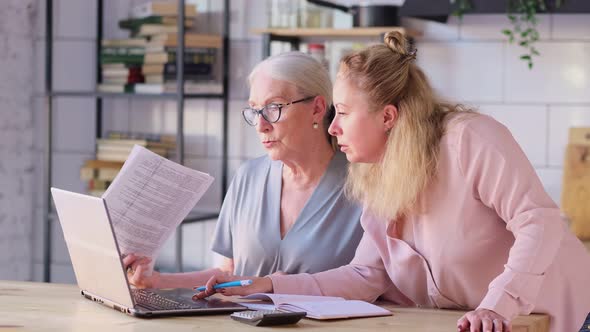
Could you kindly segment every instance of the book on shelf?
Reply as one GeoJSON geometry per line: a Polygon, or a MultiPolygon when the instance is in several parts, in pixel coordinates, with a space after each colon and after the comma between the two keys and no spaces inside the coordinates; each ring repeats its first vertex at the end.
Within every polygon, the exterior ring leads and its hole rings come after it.
{"type": "MultiPolygon", "coordinates": [[[[175,76],[177,74],[177,70],[176,63],[159,63],[157,64],[145,64],[141,67],[141,71],[145,77],[145,75],[164,75],[168,76],[171,75],[175,76]]],[[[206,75],[211,74],[212,68],[212,63],[185,63],[183,70],[185,74],[197,74],[206,75]]]]}
{"type": "Polygon", "coordinates": [[[112,139],[124,140],[145,140],[152,144],[157,143],[168,144],[171,148],[175,148],[176,137],[175,135],[167,134],[159,134],[136,132],[109,131],[105,137],[112,139]]]}
{"type": "MultiPolygon", "coordinates": [[[[223,93],[223,87],[220,82],[212,81],[186,81],[184,84],[184,93],[191,94],[196,94],[200,93],[207,94],[219,94],[223,93]]],[[[137,93],[150,94],[177,93],[177,82],[166,82],[164,83],[140,83],[135,85],[135,92],[137,93]]]]}
{"type": "Polygon", "coordinates": [[[107,93],[130,93],[134,92],[134,88],[135,84],[123,84],[105,83],[101,83],[97,85],[97,90],[98,92],[107,93]]]}
{"type": "MultiPolygon", "coordinates": [[[[158,84],[171,83],[175,82],[176,74],[149,74],[144,76],[144,80],[146,84],[158,84]]],[[[195,81],[193,82],[202,81],[209,81],[213,79],[212,75],[209,73],[204,74],[196,73],[185,73],[184,76],[185,81],[195,81]]]]}
{"type": "Polygon", "coordinates": [[[290,312],[306,312],[306,317],[321,320],[365,317],[386,316],[393,315],[390,311],[370,303],[358,300],[346,300],[340,297],[300,295],[261,293],[256,293],[241,298],[251,300],[259,300],[256,302],[240,302],[240,304],[254,310],[271,310],[275,309],[290,312]]]}
{"type": "Polygon", "coordinates": [[[144,54],[104,54],[100,53],[100,61],[101,65],[115,63],[121,63],[129,65],[142,65],[144,61],[144,54]]]}
{"type": "Polygon", "coordinates": [[[84,181],[102,180],[103,181],[111,181],[115,178],[118,173],[120,169],[106,168],[98,168],[82,167],[80,170],[80,179],[84,181]]]}
{"type": "MultiPolygon", "coordinates": [[[[97,142],[97,153],[104,153],[108,154],[112,153],[116,154],[120,153],[124,153],[129,154],[131,151],[134,145],[139,145],[144,147],[148,149],[153,152],[165,157],[167,154],[167,148],[162,146],[157,146],[153,144],[141,144],[111,143],[109,138],[105,143],[97,142]]],[[[108,160],[110,159],[97,158],[103,160],[108,160]]]]}
{"type": "Polygon", "coordinates": [[[175,146],[168,146],[158,142],[153,142],[143,139],[127,139],[105,138],[99,138],[97,141],[97,154],[96,152],[97,159],[107,161],[125,161],[135,146],[141,146],[146,148],[152,152],[164,157],[168,157],[168,150],[173,149],[175,146]]]}
{"type": "Polygon", "coordinates": [[[101,66],[101,72],[103,77],[122,77],[137,76],[141,76],[142,72],[142,67],[136,66],[125,66],[125,64],[119,63],[114,63],[123,65],[121,66],[107,66],[105,65],[101,66]]]}
{"type": "MultiPolygon", "coordinates": [[[[222,38],[220,35],[206,34],[187,32],[184,38],[185,48],[222,48],[222,38]]],[[[178,47],[178,35],[175,33],[164,33],[160,34],[152,35],[150,39],[146,44],[146,48],[157,47],[178,47]]]]}
{"type": "Polygon", "coordinates": [[[101,45],[103,48],[106,47],[138,47],[145,46],[149,43],[148,42],[146,38],[128,38],[124,39],[102,39],[101,41],[101,45]]]}
{"type": "Polygon", "coordinates": [[[88,183],[88,189],[91,190],[106,190],[110,184],[111,184],[112,180],[103,180],[95,178],[91,179],[90,179],[88,183]]]}
{"type": "MultiPolygon", "coordinates": [[[[118,24],[121,29],[130,30],[133,34],[138,31],[141,26],[145,24],[154,24],[169,25],[178,26],[178,17],[170,16],[164,16],[156,15],[154,16],[149,16],[142,18],[132,18],[120,20],[118,24]]],[[[194,24],[194,18],[185,18],[184,24],[186,28],[191,28],[194,24]]]]}
{"type": "Polygon", "coordinates": [[[114,76],[110,77],[106,76],[108,77],[103,77],[102,84],[109,85],[123,85],[137,83],[142,83],[146,80],[144,78],[135,80],[135,81],[127,77],[119,76],[114,76]]]}
{"type": "Polygon", "coordinates": [[[143,83],[145,79],[141,72],[141,66],[133,66],[118,68],[106,68],[103,66],[101,66],[101,74],[102,78],[101,83],[108,85],[121,85],[137,83],[143,83]]]}
{"type": "MultiPolygon", "coordinates": [[[[173,2],[160,2],[152,1],[140,5],[134,6],[131,10],[131,18],[144,18],[152,16],[178,16],[178,5],[173,2]]],[[[185,17],[195,17],[197,13],[196,6],[191,4],[186,4],[184,12],[185,17]]]]}
{"type": "Polygon", "coordinates": [[[146,46],[105,46],[101,48],[101,55],[141,55],[145,54],[146,50],[146,46]]]}
{"type": "Polygon", "coordinates": [[[87,160],[81,168],[80,171],[80,179],[86,181],[97,180],[108,181],[112,181],[116,176],[123,165],[123,162],[108,161],[102,160],[87,160]]]}
{"type": "Polygon", "coordinates": [[[178,27],[174,25],[152,24],[142,24],[135,33],[133,32],[134,35],[141,37],[149,37],[154,35],[170,33],[178,33],[178,27]]]}
{"type": "MultiPolygon", "coordinates": [[[[144,64],[159,64],[172,63],[176,61],[176,53],[168,52],[159,52],[157,53],[146,53],[144,57],[144,64]]],[[[184,54],[183,62],[187,64],[211,64],[208,63],[210,55],[206,53],[201,54],[199,53],[190,53],[188,52],[184,54]]]]}

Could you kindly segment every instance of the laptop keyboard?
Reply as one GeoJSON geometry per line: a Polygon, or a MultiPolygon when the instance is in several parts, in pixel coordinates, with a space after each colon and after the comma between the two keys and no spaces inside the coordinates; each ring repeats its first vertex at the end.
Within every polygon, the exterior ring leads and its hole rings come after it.
{"type": "Polygon", "coordinates": [[[156,293],[143,289],[132,289],[132,293],[135,300],[136,304],[153,311],[160,310],[173,310],[190,309],[191,306],[163,297],[156,293]]]}

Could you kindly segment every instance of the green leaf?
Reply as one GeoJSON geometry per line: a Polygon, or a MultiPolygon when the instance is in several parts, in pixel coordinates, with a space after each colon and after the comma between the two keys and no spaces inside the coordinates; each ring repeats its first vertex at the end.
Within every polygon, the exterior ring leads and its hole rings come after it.
{"type": "Polygon", "coordinates": [[[521,55],[520,58],[522,60],[526,60],[530,61],[531,60],[531,56],[529,55],[521,55]]]}
{"type": "Polygon", "coordinates": [[[525,40],[521,41],[519,43],[520,46],[524,47],[528,46],[529,42],[525,40]]]}
{"type": "Polygon", "coordinates": [[[537,56],[541,54],[533,47],[531,48],[531,52],[533,55],[537,55],[537,56]]]}
{"type": "Polygon", "coordinates": [[[529,60],[528,65],[529,70],[532,70],[533,66],[533,62],[531,60],[530,62],[529,60]]]}
{"type": "Polygon", "coordinates": [[[507,29],[503,29],[502,31],[502,35],[503,34],[507,36],[512,36],[513,34],[513,32],[511,30],[507,29]]]}

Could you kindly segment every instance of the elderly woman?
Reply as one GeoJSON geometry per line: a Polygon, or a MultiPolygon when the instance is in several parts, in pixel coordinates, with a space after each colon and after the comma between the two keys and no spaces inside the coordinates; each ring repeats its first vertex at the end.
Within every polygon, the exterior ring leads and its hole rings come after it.
{"type": "Polygon", "coordinates": [[[149,273],[149,259],[130,255],[124,259],[124,264],[133,268],[129,276],[130,282],[138,287],[157,288],[180,287],[188,288],[203,284],[212,276],[225,272],[239,275],[262,276],[274,273],[316,273],[349,263],[363,234],[359,221],[362,209],[345,198],[343,188],[347,167],[346,155],[335,152],[335,145],[327,131],[331,119],[332,89],[328,72],[312,57],[297,51],[271,57],[258,64],[249,75],[250,94],[249,105],[241,111],[247,124],[255,128],[268,155],[247,162],[239,168],[230,186],[223,204],[213,240],[212,250],[224,256],[221,266],[203,271],[171,274],[149,273]]]}
{"type": "MultiPolygon", "coordinates": [[[[436,97],[425,75],[414,62],[416,52],[408,51],[405,39],[398,33],[387,33],[385,42],[346,56],[341,62],[334,88],[334,102],[337,112],[329,130],[351,163],[346,187],[351,196],[364,204],[362,221],[365,234],[350,265],[319,273],[256,278],[251,286],[222,289],[226,295],[269,292],[339,296],[370,301],[382,295],[386,299],[405,305],[468,310],[456,324],[459,331],[508,332],[511,328],[511,321],[517,314],[544,313],[551,315],[550,331],[554,332],[579,331],[590,311],[590,256],[582,244],[567,228],[555,203],[549,198],[530,163],[508,130],[492,118],[442,102],[436,97]]],[[[212,287],[216,282],[234,278],[222,276],[209,280],[206,291],[196,295],[202,297],[213,292],[212,287]]]]}

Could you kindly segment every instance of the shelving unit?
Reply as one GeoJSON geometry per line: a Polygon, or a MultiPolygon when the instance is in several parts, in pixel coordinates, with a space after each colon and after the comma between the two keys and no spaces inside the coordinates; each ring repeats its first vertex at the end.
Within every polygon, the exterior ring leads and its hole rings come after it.
{"type": "Polygon", "coordinates": [[[294,28],[256,29],[251,32],[262,35],[263,39],[263,56],[266,57],[270,56],[270,43],[273,41],[289,42],[293,50],[298,50],[300,43],[304,40],[347,40],[381,36],[390,31],[398,31],[412,39],[421,35],[418,31],[411,30],[401,27],[372,27],[368,28],[355,28],[345,29],[323,28],[294,28]]]}
{"type": "MultiPolygon", "coordinates": [[[[176,79],[177,87],[177,93],[151,94],[117,93],[106,93],[94,91],[53,91],[53,70],[52,66],[53,54],[53,0],[46,0],[45,95],[45,100],[47,115],[47,132],[44,161],[45,195],[44,208],[46,212],[43,230],[43,279],[46,283],[51,281],[51,268],[52,226],[53,220],[57,220],[53,207],[50,189],[52,185],[53,162],[53,143],[52,138],[53,116],[53,97],[85,97],[94,98],[96,102],[96,120],[95,137],[101,137],[103,114],[102,101],[106,98],[121,98],[162,99],[175,100],[177,104],[176,149],[177,162],[184,165],[184,108],[185,99],[218,99],[222,101],[222,170],[221,183],[223,200],[228,184],[227,173],[228,163],[227,159],[228,149],[227,144],[228,138],[229,74],[229,24],[230,0],[224,0],[222,43],[222,93],[218,94],[205,93],[201,94],[184,94],[184,51],[178,51],[176,59],[177,75],[176,79]]],[[[96,67],[97,85],[102,81],[100,66],[101,43],[103,31],[103,0],[97,0],[96,67]]],[[[184,50],[185,18],[185,0],[178,0],[178,50],[184,50]]],[[[214,219],[218,217],[220,211],[193,211],[184,219],[183,224],[214,219]]],[[[177,271],[182,271],[182,227],[178,227],[176,234],[176,243],[175,254],[177,271]]]]}

